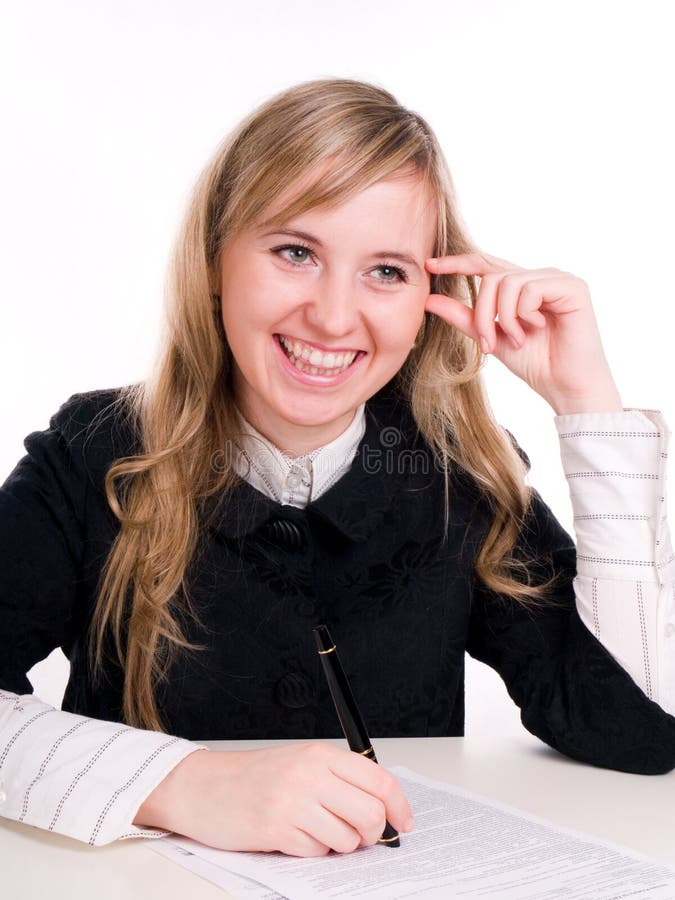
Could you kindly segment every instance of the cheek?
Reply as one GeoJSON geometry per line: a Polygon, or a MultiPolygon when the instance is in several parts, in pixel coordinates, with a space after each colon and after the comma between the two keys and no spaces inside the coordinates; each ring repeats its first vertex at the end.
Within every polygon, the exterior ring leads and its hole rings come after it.
{"type": "Polygon", "coordinates": [[[278,298],[271,289],[259,281],[239,279],[236,283],[236,288],[232,286],[235,282],[230,282],[230,287],[222,289],[221,298],[222,318],[226,333],[239,333],[266,328],[275,315],[278,308],[278,298]]]}
{"type": "Polygon", "coordinates": [[[306,298],[303,293],[302,286],[288,279],[281,278],[274,270],[242,278],[237,281],[238,289],[223,293],[223,315],[241,329],[245,326],[251,329],[269,332],[306,302],[306,298]]]}
{"type": "Polygon", "coordinates": [[[409,302],[394,310],[389,311],[385,322],[380,329],[380,348],[406,354],[412,347],[424,317],[425,294],[423,298],[409,302]]]}

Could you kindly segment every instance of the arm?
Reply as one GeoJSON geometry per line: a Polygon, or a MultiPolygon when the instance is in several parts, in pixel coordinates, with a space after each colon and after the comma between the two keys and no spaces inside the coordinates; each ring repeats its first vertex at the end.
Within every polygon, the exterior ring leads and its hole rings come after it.
{"type": "Polygon", "coordinates": [[[132,825],[138,807],[169,772],[200,745],[179,738],[77,715],[57,710],[30,694],[22,696],[0,689],[0,815],[98,846],[118,839],[136,837],[161,837],[169,832],[132,825]]]}
{"type": "Polygon", "coordinates": [[[530,271],[488,254],[471,253],[426,260],[431,272],[482,276],[474,310],[452,297],[431,294],[426,307],[479,343],[485,353],[493,353],[504,365],[544,398],[556,412],[563,463],[569,483],[579,546],[579,570],[574,582],[579,613],[586,624],[650,697],[675,712],[675,668],[666,640],[675,633],[675,598],[672,551],[665,514],[665,465],[668,431],[660,415],[622,409],[620,397],[606,360],[586,283],[569,273],[550,268],[530,271]]]}
{"type": "Polygon", "coordinates": [[[46,431],[30,435],[26,440],[27,453],[0,489],[0,546],[2,550],[0,584],[0,815],[60,833],[97,846],[122,837],[162,835],[131,824],[138,807],[172,767],[200,746],[187,741],[57,710],[34,697],[26,673],[57,646],[71,646],[77,629],[78,605],[85,601],[78,592],[86,530],[83,513],[88,482],[82,456],[74,452],[70,433],[79,431],[77,401],[65,405],[46,431]]]}
{"type": "Polygon", "coordinates": [[[675,618],[675,564],[666,515],[665,477],[669,432],[663,417],[655,411],[628,410],[615,413],[572,414],[556,417],[563,464],[570,491],[577,542],[577,573],[573,583],[579,615],[587,627],[631,676],[647,696],[668,712],[675,713],[675,660],[670,646],[675,618]]]}
{"type": "Polygon", "coordinates": [[[548,603],[539,609],[524,606],[477,586],[474,595],[467,647],[468,653],[494,668],[502,676],[511,697],[521,709],[521,720],[528,730],[559,751],[584,762],[628,772],[657,775],[675,768],[675,719],[650,700],[581,621],[575,603],[576,550],[572,539],[562,528],[536,491],[515,552],[540,561],[532,567],[537,582],[555,573],[558,577],[548,603]]]}

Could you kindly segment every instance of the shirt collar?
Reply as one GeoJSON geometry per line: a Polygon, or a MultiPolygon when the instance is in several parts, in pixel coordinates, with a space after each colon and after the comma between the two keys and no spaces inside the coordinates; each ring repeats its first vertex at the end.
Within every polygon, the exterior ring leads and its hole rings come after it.
{"type": "Polygon", "coordinates": [[[241,431],[239,447],[240,451],[234,462],[237,473],[253,487],[277,503],[303,508],[326,492],[350,467],[366,429],[365,402],[358,407],[349,426],[333,441],[297,458],[289,457],[267,439],[239,413],[241,431]]]}
{"type": "Polygon", "coordinates": [[[381,526],[390,509],[397,490],[425,490],[432,476],[433,460],[421,466],[413,459],[416,452],[429,453],[418,432],[407,405],[387,386],[367,402],[365,410],[365,431],[356,451],[352,464],[337,482],[304,510],[282,507],[268,495],[256,490],[245,480],[224,493],[212,495],[205,503],[202,512],[205,527],[224,540],[240,540],[261,528],[270,520],[281,517],[293,520],[306,514],[331,526],[352,541],[363,542],[381,526]]]}

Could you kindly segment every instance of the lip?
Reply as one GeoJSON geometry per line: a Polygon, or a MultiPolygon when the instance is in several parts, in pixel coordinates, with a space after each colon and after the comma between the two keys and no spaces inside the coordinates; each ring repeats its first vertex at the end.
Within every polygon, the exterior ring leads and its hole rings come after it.
{"type": "MultiPolygon", "coordinates": [[[[292,364],[283,349],[279,341],[279,335],[273,335],[272,339],[277,356],[284,371],[297,382],[310,386],[331,387],[340,385],[353,376],[355,369],[360,368],[362,360],[366,359],[367,353],[358,350],[359,354],[347,368],[334,376],[313,375],[301,371],[292,364]]],[[[330,352],[330,348],[326,348],[326,352],[330,352]]],[[[320,349],[321,345],[314,345],[320,349]]]]}

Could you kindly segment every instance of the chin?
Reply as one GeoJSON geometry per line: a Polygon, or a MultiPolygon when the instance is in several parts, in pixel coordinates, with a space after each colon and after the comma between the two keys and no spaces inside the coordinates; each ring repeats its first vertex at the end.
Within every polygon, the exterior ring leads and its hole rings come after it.
{"type": "Polygon", "coordinates": [[[308,412],[300,412],[296,414],[291,414],[286,410],[281,414],[286,423],[299,427],[316,427],[327,426],[341,418],[349,415],[350,410],[341,411],[334,414],[312,414],[308,412]]]}

